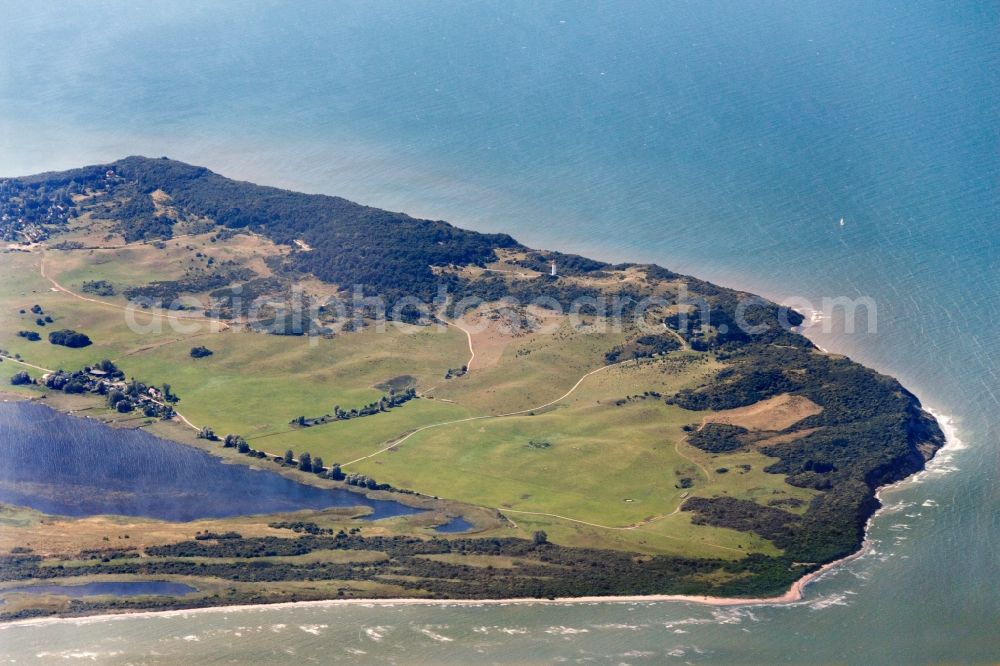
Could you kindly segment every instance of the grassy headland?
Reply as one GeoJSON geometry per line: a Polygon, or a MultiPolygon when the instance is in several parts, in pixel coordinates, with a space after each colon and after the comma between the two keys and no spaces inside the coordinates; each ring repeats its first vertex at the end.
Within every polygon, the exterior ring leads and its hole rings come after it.
{"type": "MultiPolygon", "coordinates": [[[[822,353],[793,329],[802,317],[765,301],[649,265],[611,265],[571,255],[531,250],[504,235],[485,235],[323,196],[305,195],[238,182],[174,161],[130,158],[111,164],[0,182],[1,233],[11,242],[0,261],[0,380],[6,385],[20,371],[37,381],[53,370],[76,371],[107,359],[143,386],[169,388],[186,423],[105,412],[101,416],[206,448],[231,460],[275,469],[311,483],[343,484],[332,469],[452,502],[447,511],[473,518],[475,534],[431,538],[429,516],[398,519],[354,534],[352,518],[324,513],[165,526],[127,558],[80,559],[96,537],[116,537],[115,519],[20,518],[7,522],[7,581],[104,576],[197,579],[204,593],[191,599],[78,602],[18,598],[17,613],[354,596],[579,596],[599,594],[662,593],[751,596],[778,593],[795,579],[859,548],[877,487],[915,473],[943,442],[939,428],[899,383],[844,358],[822,353]],[[205,425],[220,436],[239,434],[262,460],[194,435],[205,425]],[[49,343],[46,335],[62,328],[85,333],[93,343],[79,349],[49,343]],[[272,461],[287,450],[324,461],[317,473],[272,461]],[[333,531],[314,535],[266,525],[297,520],[333,531]],[[384,330],[367,300],[377,294],[394,317],[384,330]],[[190,541],[200,530],[239,532],[241,539],[190,541]],[[619,573],[596,579],[592,569],[611,558],[619,573]],[[423,316],[407,297],[434,303],[423,316]],[[27,228],[36,243],[15,243],[27,228]],[[415,398],[391,403],[406,390],[415,398]]],[[[103,395],[68,396],[21,383],[17,395],[105,404],[103,395]]]]}

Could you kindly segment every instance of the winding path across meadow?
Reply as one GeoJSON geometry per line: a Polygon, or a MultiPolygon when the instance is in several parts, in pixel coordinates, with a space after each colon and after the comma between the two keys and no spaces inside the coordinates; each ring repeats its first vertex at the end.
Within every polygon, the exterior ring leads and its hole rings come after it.
{"type": "Polygon", "coordinates": [[[460,330],[465,334],[467,338],[470,357],[466,365],[466,372],[470,371],[476,355],[474,349],[472,336],[470,331],[455,323],[442,319],[444,323],[460,330]]]}
{"type": "MultiPolygon", "coordinates": [[[[559,403],[571,396],[589,377],[613,367],[623,366],[634,361],[628,360],[602,366],[583,374],[571,388],[562,395],[541,405],[513,412],[496,415],[483,415],[425,425],[408,433],[376,451],[343,464],[343,468],[377,456],[396,448],[418,433],[435,428],[480,420],[514,417],[538,411],[559,403]]],[[[601,529],[624,531],[634,530],[678,513],[681,508],[679,504],[672,512],[653,517],[632,525],[624,526],[609,526],[551,513],[538,512],[498,508],[501,512],[549,517],[601,529]]],[[[56,289],[80,300],[125,311],[130,308],[98,299],[87,297],[72,291],[45,273],[44,266],[45,256],[43,252],[39,265],[40,274],[56,289]]],[[[470,356],[466,364],[467,372],[471,371],[476,356],[471,332],[453,321],[441,320],[448,325],[460,330],[466,335],[470,356]]],[[[681,457],[698,466],[710,482],[713,477],[703,464],[682,453],[676,443],[675,450],[681,457]]],[[[150,315],[189,322],[193,318],[161,312],[145,312],[150,315]]],[[[49,369],[34,365],[8,356],[2,358],[45,372],[54,372],[49,369]]],[[[197,431],[202,430],[178,411],[174,410],[176,417],[187,426],[197,431]]],[[[744,552],[734,548],[713,544],[703,544],[708,546],[735,552],[744,552]]],[[[226,328],[228,324],[222,320],[210,319],[226,328]]],[[[684,541],[679,537],[661,535],[666,538],[684,541]]],[[[269,456],[275,455],[265,452],[269,456]]]]}
{"type": "MultiPolygon", "coordinates": [[[[589,377],[613,367],[621,366],[634,361],[628,360],[617,363],[603,366],[585,373],[567,392],[555,399],[538,406],[514,412],[496,415],[482,415],[425,425],[408,433],[384,447],[372,453],[343,464],[344,467],[369,459],[387,452],[397,447],[416,434],[434,428],[480,420],[503,418],[521,415],[537,411],[554,405],[564,400],[574,393],[589,377]]],[[[669,513],[651,517],[633,525],[621,526],[612,526],[595,523],[557,514],[502,508],[496,508],[502,513],[512,513],[522,515],[533,515],[554,518],[601,529],[620,531],[631,531],[677,514],[682,509],[680,504],[669,513]]],[[[712,480],[711,474],[703,464],[679,451],[679,444],[675,444],[675,450],[679,456],[700,468],[708,481],[712,480]]],[[[706,546],[744,554],[743,550],[711,543],[702,543],[706,546]]],[[[450,322],[446,322],[465,332],[468,337],[470,350],[474,359],[471,335],[465,329],[450,322]]],[[[665,538],[680,541],[687,541],[683,538],[666,535],[659,535],[665,538]]]]}
{"type": "Polygon", "coordinates": [[[563,395],[544,404],[518,411],[495,415],[483,415],[425,425],[406,434],[401,438],[393,441],[385,447],[367,455],[343,464],[342,468],[379,455],[395,448],[414,435],[429,429],[450,425],[480,420],[503,418],[527,414],[543,409],[558,403],[567,398],[578,389],[583,382],[589,377],[610,368],[623,365],[632,361],[623,361],[618,363],[602,366],[585,374],[563,395]]]}
{"type": "MultiPolygon", "coordinates": [[[[136,308],[129,306],[124,306],[97,299],[84,296],[65,287],[54,278],[47,275],[45,271],[45,255],[43,250],[39,263],[39,274],[50,283],[55,291],[62,292],[83,301],[93,303],[127,312],[137,312],[136,308]]],[[[157,310],[142,310],[143,315],[189,322],[199,322],[204,321],[220,326],[219,331],[229,329],[229,324],[224,320],[202,316],[180,316],[157,310]]]]}

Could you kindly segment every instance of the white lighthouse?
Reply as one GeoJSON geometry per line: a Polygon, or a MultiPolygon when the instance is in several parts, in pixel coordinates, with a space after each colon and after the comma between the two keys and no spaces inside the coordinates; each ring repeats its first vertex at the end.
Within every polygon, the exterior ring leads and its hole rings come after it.
{"type": "Polygon", "coordinates": [[[554,277],[557,275],[556,265],[556,261],[553,259],[550,263],[550,275],[554,277]]]}

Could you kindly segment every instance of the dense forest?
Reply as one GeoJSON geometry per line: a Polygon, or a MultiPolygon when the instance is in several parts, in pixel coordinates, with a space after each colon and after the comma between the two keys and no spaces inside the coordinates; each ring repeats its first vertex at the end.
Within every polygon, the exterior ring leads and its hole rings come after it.
{"type": "MultiPolygon", "coordinates": [[[[923,468],[926,452],[943,445],[943,435],[935,420],[921,409],[919,401],[895,380],[841,357],[827,355],[807,346],[781,346],[756,343],[733,348],[720,355],[729,366],[701,387],[684,390],[666,400],[689,410],[727,409],[749,405],[785,393],[804,396],[823,408],[822,412],[797,422],[787,432],[803,431],[800,439],[759,447],[763,453],[780,459],[764,471],[784,475],[789,485],[820,490],[801,517],[788,513],[779,544],[795,561],[826,562],[846,555],[860,547],[865,522],[878,506],[874,494],[878,486],[900,480],[923,468]]],[[[771,539],[755,527],[757,518],[775,522],[775,509],[752,520],[749,515],[764,508],[754,503],[721,498],[689,499],[682,508],[695,513],[697,522],[756,532],[771,539]]],[[[734,426],[711,424],[689,435],[688,442],[709,452],[735,451],[748,443],[746,430],[734,426]]]]}
{"type": "MultiPolygon", "coordinates": [[[[148,199],[142,196],[160,188],[171,197],[175,206],[186,213],[207,217],[228,228],[248,228],[265,234],[280,244],[290,245],[301,239],[311,250],[295,252],[290,260],[293,268],[343,286],[363,285],[367,293],[431,298],[435,295],[436,281],[430,266],[477,264],[492,260],[494,249],[519,247],[508,235],[478,233],[459,229],[445,222],[416,219],[409,216],[360,205],[338,197],[304,194],[227,179],[204,169],[165,159],[156,160],[134,157],[125,159],[107,167],[129,183],[135,183],[135,198],[148,199]]],[[[150,211],[143,205],[130,205],[120,211],[121,216],[133,211],[139,220],[149,219],[150,211]]]]}
{"type": "MultiPolygon", "coordinates": [[[[126,240],[170,238],[174,224],[181,220],[211,220],[229,232],[252,230],[292,249],[288,256],[268,262],[271,268],[286,279],[309,273],[351,292],[357,286],[364,295],[382,295],[389,309],[406,296],[430,303],[444,287],[456,302],[469,296],[489,301],[508,296],[524,302],[548,298],[566,309],[577,299],[605,297],[605,290],[562,278],[585,276],[597,277],[635,265],[612,265],[575,255],[530,250],[505,234],[485,234],[461,229],[442,221],[425,220],[358,204],[338,197],[300,193],[228,179],[203,168],[163,158],[130,157],[113,163],[4,181],[5,190],[18,193],[6,200],[11,207],[63,205],[66,218],[88,211],[99,217],[115,221],[126,240]],[[516,264],[542,273],[541,279],[511,281],[492,273],[473,280],[450,272],[435,272],[434,267],[484,265],[496,259],[496,250],[520,250],[523,255],[516,264]],[[158,191],[170,197],[172,215],[157,214],[151,195],[158,191]],[[557,261],[558,277],[549,276],[549,261],[557,261]],[[72,195],[87,193],[86,202],[73,202],[72,195]]],[[[735,317],[739,294],[656,266],[643,266],[652,282],[683,278],[696,304],[710,305],[681,316],[682,321],[666,320],[694,349],[708,349],[755,340],[798,342],[786,329],[802,322],[801,315],[762,300],[744,312],[748,324],[766,324],[767,333],[751,335],[743,332],[735,317]]],[[[218,272],[128,289],[124,295],[168,302],[183,294],[210,290],[219,301],[217,315],[231,314],[229,284],[241,281],[241,302],[251,303],[253,293],[282,288],[281,278],[260,279],[231,271],[218,272]]],[[[616,296],[628,303],[624,314],[650,294],[646,289],[631,287],[617,289],[616,296]]],[[[665,352],[671,342],[658,341],[644,349],[629,349],[627,355],[665,352]]],[[[405,309],[398,317],[414,322],[417,313],[405,309]]],[[[320,329],[313,325],[285,332],[295,334],[320,329]]],[[[586,311],[591,314],[609,314],[599,306],[586,311]]]]}

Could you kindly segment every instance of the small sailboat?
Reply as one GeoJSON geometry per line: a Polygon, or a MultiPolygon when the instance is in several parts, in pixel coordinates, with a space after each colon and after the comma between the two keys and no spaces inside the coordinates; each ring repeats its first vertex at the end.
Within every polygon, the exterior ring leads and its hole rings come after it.
{"type": "Polygon", "coordinates": [[[842,216],[842,218],[840,218],[839,224],[841,227],[845,226],[845,220],[842,216]]]}

